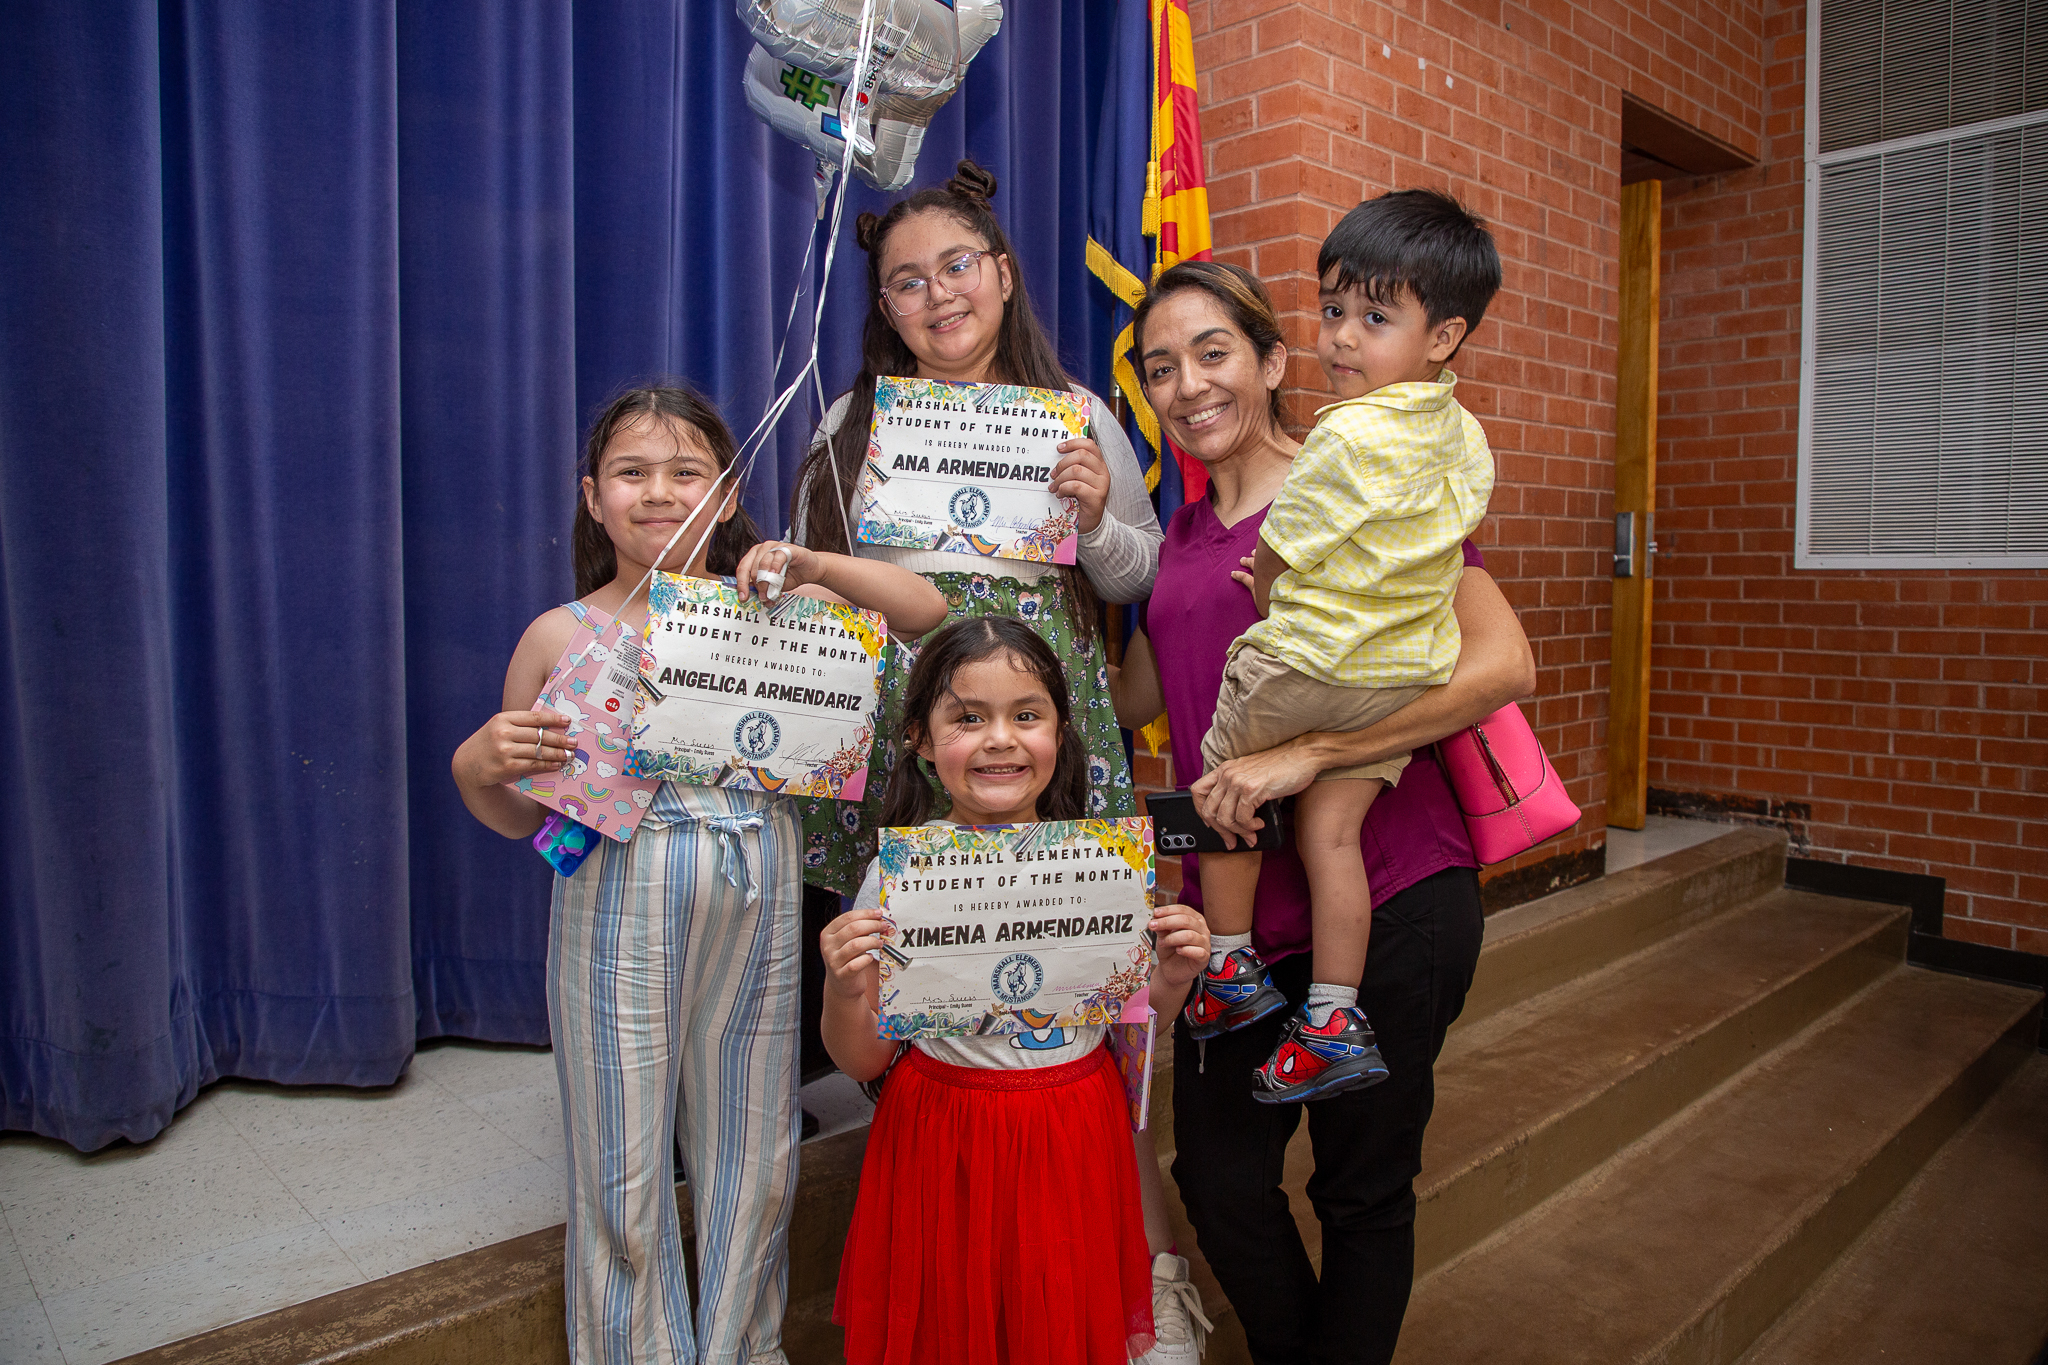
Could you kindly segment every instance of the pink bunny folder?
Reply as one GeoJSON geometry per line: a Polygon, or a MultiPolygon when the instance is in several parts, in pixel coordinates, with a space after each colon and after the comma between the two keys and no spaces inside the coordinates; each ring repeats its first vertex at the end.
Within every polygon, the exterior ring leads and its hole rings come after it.
{"type": "Polygon", "coordinates": [[[650,805],[660,781],[629,776],[630,737],[637,704],[640,645],[636,632],[586,607],[577,628],[536,701],[534,709],[554,711],[569,718],[568,738],[575,744],[572,759],[562,771],[521,778],[510,785],[535,801],[619,842],[628,842],[650,805]]]}

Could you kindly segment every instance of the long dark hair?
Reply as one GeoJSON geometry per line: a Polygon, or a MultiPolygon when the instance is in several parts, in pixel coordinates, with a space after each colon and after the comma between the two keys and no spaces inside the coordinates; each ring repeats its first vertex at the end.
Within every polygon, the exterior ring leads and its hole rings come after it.
{"type": "MultiPolygon", "coordinates": [[[[620,432],[644,422],[681,424],[695,433],[722,471],[731,467],[737,455],[736,442],[715,406],[685,384],[671,382],[625,389],[609,400],[592,425],[584,442],[578,474],[595,480],[607,447],[620,432]]],[[[579,487],[571,538],[577,597],[584,597],[611,582],[617,575],[616,552],[608,534],[592,515],[579,487]]],[[[722,500],[729,495],[734,501],[734,513],[711,533],[706,552],[706,568],[714,574],[732,575],[744,553],[763,538],[739,499],[742,489],[731,479],[710,496],[722,500]]]]}
{"type": "MultiPolygon", "coordinates": [[[[842,493],[849,498],[858,485],[867,450],[878,376],[914,376],[918,360],[882,310],[880,262],[889,235],[907,216],[932,211],[946,213],[986,242],[991,253],[1008,259],[1013,287],[1004,309],[991,376],[1002,382],[1058,390],[1075,387],[1030,305],[1023,268],[991,207],[997,177],[970,159],[957,162],[956,174],[939,187],[920,190],[896,202],[884,214],[862,213],[855,222],[856,241],[866,255],[868,308],[862,335],[862,364],[847,395],[845,410],[835,432],[814,445],[795,478],[790,523],[803,528],[804,543],[814,550],[844,552],[851,538],[842,493]]],[[[1060,570],[1078,644],[1085,649],[1092,641],[1099,602],[1083,572],[1068,565],[1060,570]]]]}
{"type": "MultiPolygon", "coordinates": [[[[1191,260],[1175,264],[1156,279],[1134,313],[1134,352],[1141,375],[1144,367],[1144,332],[1153,305],[1177,293],[1198,290],[1212,297],[1252,346],[1261,363],[1278,347],[1285,350],[1285,340],[1269,294],[1255,275],[1241,267],[1221,262],[1191,260]]],[[[1279,386],[1269,389],[1269,414],[1276,429],[1282,424],[1279,386]]]]}
{"type": "Polygon", "coordinates": [[[1070,695],[1059,659],[1041,637],[1025,623],[1011,616],[991,615],[956,621],[926,641],[910,674],[905,693],[900,758],[890,774],[883,802],[882,825],[896,827],[919,825],[932,818],[937,801],[937,783],[925,771],[915,752],[931,735],[931,715],[953,688],[953,679],[961,667],[1002,655],[1039,679],[1052,701],[1061,732],[1053,776],[1035,801],[1039,820],[1076,820],[1087,813],[1088,761],[1085,747],[1072,721],[1070,695]]]}

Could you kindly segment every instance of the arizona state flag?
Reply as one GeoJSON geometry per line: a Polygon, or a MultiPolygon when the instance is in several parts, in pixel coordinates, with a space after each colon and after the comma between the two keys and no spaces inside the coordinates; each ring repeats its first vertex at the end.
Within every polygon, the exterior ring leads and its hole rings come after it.
{"type": "MultiPolygon", "coordinates": [[[[1089,266],[1125,308],[1136,308],[1152,278],[1181,260],[1211,258],[1211,245],[1190,25],[1185,0],[1120,0],[1098,133],[1087,257],[1089,266]]],[[[1145,397],[1131,354],[1133,332],[1127,322],[1112,345],[1113,375],[1138,428],[1148,487],[1156,493],[1162,521],[1184,502],[1206,493],[1206,470],[1166,439],[1145,397]]]]}
{"type": "Polygon", "coordinates": [[[1190,22],[1185,0],[1148,0],[1154,41],[1155,90],[1152,129],[1156,184],[1148,173],[1148,197],[1157,198],[1157,248],[1154,275],[1185,259],[1210,260],[1212,242],[1205,183],[1190,22]]]}

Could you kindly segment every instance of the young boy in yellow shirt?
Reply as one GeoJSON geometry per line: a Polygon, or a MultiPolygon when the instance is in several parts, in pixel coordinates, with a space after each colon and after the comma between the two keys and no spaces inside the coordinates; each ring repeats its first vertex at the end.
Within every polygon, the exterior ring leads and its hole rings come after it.
{"type": "MultiPolygon", "coordinates": [[[[1480,321],[1501,280],[1499,259],[1490,232],[1452,198],[1436,191],[1408,189],[1362,203],[1340,220],[1319,254],[1321,320],[1316,353],[1341,400],[1322,409],[1261,529],[1252,578],[1264,619],[1233,643],[1212,728],[1202,744],[1206,770],[1307,733],[1361,731],[1450,678],[1461,644],[1452,602],[1462,571],[1462,546],[1484,515],[1494,480],[1493,460],[1482,428],[1452,397],[1456,376],[1444,367],[1480,321]]],[[[1275,1053],[1254,1075],[1254,1098],[1271,1103],[1310,1100],[1377,1083],[1388,1074],[1357,996],[1370,936],[1371,902],[1360,845],[1361,827],[1373,798],[1407,766],[1402,758],[1324,773],[1297,799],[1294,836],[1312,895],[1313,983],[1306,1003],[1286,1025],[1275,1053]]],[[[1287,1005],[1249,941],[1261,853],[1202,854],[1203,907],[1212,932],[1212,959],[1185,1014],[1196,1039],[1234,1030],[1287,1005]]]]}

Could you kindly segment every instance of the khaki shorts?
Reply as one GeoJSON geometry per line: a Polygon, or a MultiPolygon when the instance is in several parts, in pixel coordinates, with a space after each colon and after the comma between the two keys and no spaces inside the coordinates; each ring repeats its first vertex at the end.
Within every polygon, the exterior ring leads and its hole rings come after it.
{"type": "MultiPolygon", "coordinates": [[[[1233,757],[1262,752],[1307,732],[1354,732],[1367,728],[1423,695],[1427,688],[1421,685],[1390,688],[1345,687],[1324,683],[1300,673],[1275,657],[1248,647],[1237,650],[1226,666],[1213,723],[1201,746],[1206,773],[1233,757]]],[[[1377,778],[1396,785],[1411,756],[1405,754],[1377,763],[1323,771],[1316,781],[1377,778]]]]}

